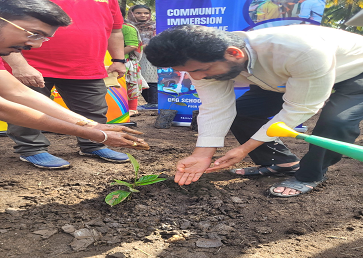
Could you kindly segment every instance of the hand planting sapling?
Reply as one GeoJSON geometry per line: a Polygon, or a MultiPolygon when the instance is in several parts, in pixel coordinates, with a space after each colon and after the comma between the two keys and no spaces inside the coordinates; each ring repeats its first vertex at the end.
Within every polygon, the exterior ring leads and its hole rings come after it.
{"type": "Polygon", "coordinates": [[[118,204],[123,201],[133,193],[139,192],[140,191],[136,189],[136,187],[146,185],[148,185],[160,182],[166,180],[166,178],[159,178],[158,175],[148,175],[138,178],[138,173],[140,165],[137,161],[131,154],[127,153],[128,156],[134,169],[135,176],[134,181],[132,184],[124,181],[114,179],[115,182],[111,183],[111,185],[120,185],[128,187],[128,191],[120,190],[115,191],[108,194],[105,198],[105,202],[111,206],[114,206],[118,204]]]}

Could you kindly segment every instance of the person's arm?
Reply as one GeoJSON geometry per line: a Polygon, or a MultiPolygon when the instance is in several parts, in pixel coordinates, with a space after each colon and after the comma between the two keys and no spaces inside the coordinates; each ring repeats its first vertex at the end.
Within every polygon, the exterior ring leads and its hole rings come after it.
{"type": "Polygon", "coordinates": [[[311,11],[312,5],[310,1],[306,2],[305,0],[304,2],[302,2],[300,11],[299,16],[301,18],[309,19],[311,15],[311,11]]]}
{"type": "Polygon", "coordinates": [[[176,167],[177,170],[175,176],[174,181],[180,185],[188,185],[198,180],[206,170],[210,167],[212,158],[217,148],[209,147],[211,148],[205,147],[206,148],[200,147],[196,147],[191,155],[188,157],[179,161],[176,167]]]}
{"type": "Polygon", "coordinates": [[[6,71],[2,70],[0,73],[0,96],[9,101],[23,105],[39,111],[59,119],[66,121],[70,123],[75,123],[80,120],[85,119],[84,117],[62,107],[47,97],[37,92],[32,90],[24,85],[14,77],[6,71]]]}
{"type": "Polygon", "coordinates": [[[198,137],[196,145],[198,147],[223,147],[226,134],[227,134],[233,122],[236,115],[236,99],[234,89],[234,81],[232,80],[227,81],[205,80],[196,81],[192,80],[193,84],[197,91],[202,104],[199,106],[198,123],[198,137]]]}
{"type": "Polygon", "coordinates": [[[120,132],[108,131],[102,131],[98,129],[80,126],[75,124],[66,122],[25,106],[6,100],[0,97],[0,119],[4,121],[22,126],[59,133],[72,135],[88,139],[97,142],[101,142],[107,145],[118,147],[125,147],[137,149],[148,149],[147,144],[141,139],[120,132]],[[135,146],[134,141],[138,144],[135,146]]]}
{"type": "Polygon", "coordinates": [[[193,84],[196,88],[202,103],[199,109],[198,122],[198,138],[196,147],[190,156],[178,162],[177,169],[174,181],[180,185],[187,185],[198,180],[202,175],[211,165],[212,158],[217,148],[218,147],[224,147],[224,137],[228,132],[236,114],[235,102],[234,85],[233,81],[217,81],[205,80],[197,81],[193,80],[193,84]]]}
{"type": "Polygon", "coordinates": [[[125,45],[124,49],[124,53],[125,55],[136,50],[137,50],[139,42],[138,39],[138,33],[135,28],[132,27],[128,25],[123,25],[122,31],[124,39],[124,45],[125,45]]]}
{"type": "Polygon", "coordinates": [[[106,131],[110,138],[106,144],[113,146],[119,146],[135,148],[134,141],[143,145],[143,140],[127,134],[125,132],[137,134],[143,133],[121,126],[99,124],[95,122],[90,123],[84,126],[75,125],[81,121],[87,121],[88,119],[82,116],[62,107],[47,97],[39,93],[32,90],[21,83],[14,77],[5,70],[0,70],[0,95],[1,99],[0,106],[0,119],[15,124],[32,128],[73,135],[97,141],[101,138],[100,130],[106,131]],[[48,119],[51,122],[44,122],[48,119]],[[80,127],[85,129],[80,129],[80,127]]]}
{"type": "Polygon", "coordinates": [[[2,57],[9,65],[11,67],[13,76],[15,77],[24,84],[28,86],[31,86],[43,88],[45,84],[44,85],[44,80],[42,74],[37,70],[28,64],[27,60],[25,59],[21,53],[12,53],[8,56],[4,56],[2,57]]]}
{"type": "Polygon", "coordinates": [[[51,131],[56,133],[60,133],[74,135],[101,142],[104,138],[102,132],[98,132],[94,129],[89,129],[89,128],[76,125],[75,123],[65,122],[59,119],[52,117],[41,112],[30,108],[17,103],[12,102],[0,97],[0,119],[7,122],[18,125],[33,128],[35,129],[51,131]]]}
{"type": "MultiPolygon", "coordinates": [[[[124,40],[123,35],[121,29],[113,29],[111,34],[108,40],[108,50],[110,54],[113,59],[124,59],[124,40]]],[[[107,71],[109,73],[111,73],[115,71],[117,72],[119,76],[118,75],[119,78],[123,76],[126,72],[126,68],[124,63],[119,62],[113,62],[109,67],[107,71]]]]}
{"type": "Polygon", "coordinates": [[[223,169],[227,168],[239,162],[245,158],[250,152],[254,150],[265,142],[260,141],[257,141],[253,139],[249,139],[248,141],[238,147],[231,150],[226,153],[223,157],[218,159],[213,163],[213,167],[210,168],[206,170],[206,173],[214,172],[223,169]]]}
{"type": "Polygon", "coordinates": [[[134,51],[139,47],[136,46],[126,46],[124,49],[125,54],[128,54],[134,51]]]}
{"type": "Polygon", "coordinates": [[[335,49],[326,42],[322,40],[315,40],[314,45],[309,51],[305,51],[299,55],[286,61],[285,66],[286,71],[291,75],[287,81],[286,86],[286,90],[283,96],[284,103],[280,112],[259,129],[251,138],[263,142],[273,141],[278,137],[271,137],[267,136],[266,132],[270,125],[276,122],[283,122],[289,127],[294,128],[307,120],[317,113],[323,107],[325,102],[330,96],[335,82],[336,70],[335,49]]]}

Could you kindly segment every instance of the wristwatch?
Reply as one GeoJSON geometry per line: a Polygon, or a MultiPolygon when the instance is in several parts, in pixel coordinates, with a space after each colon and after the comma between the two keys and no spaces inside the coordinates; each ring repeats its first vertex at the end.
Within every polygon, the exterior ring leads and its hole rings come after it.
{"type": "Polygon", "coordinates": [[[125,64],[126,63],[126,59],[111,59],[111,62],[120,62],[125,64]]]}

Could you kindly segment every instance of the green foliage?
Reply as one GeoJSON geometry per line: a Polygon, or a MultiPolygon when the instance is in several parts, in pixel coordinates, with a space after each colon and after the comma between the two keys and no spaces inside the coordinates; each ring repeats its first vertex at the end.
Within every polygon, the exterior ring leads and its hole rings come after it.
{"type": "Polygon", "coordinates": [[[128,187],[128,191],[119,190],[109,193],[105,198],[105,202],[111,206],[114,206],[125,200],[133,193],[139,192],[140,191],[135,188],[138,186],[148,185],[160,182],[166,180],[166,178],[159,178],[158,175],[148,175],[138,178],[139,164],[137,161],[131,154],[127,153],[127,154],[134,169],[135,175],[134,183],[133,184],[123,181],[114,179],[116,180],[110,184],[113,185],[117,185],[124,186],[128,187]]]}
{"type": "Polygon", "coordinates": [[[112,192],[107,195],[105,199],[105,202],[111,206],[117,205],[118,204],[126,199],[131,193],[132,192],[130,192],[119,190],[112,192]]]}
{"type": "Polygon", "coordinates": [[[357,13],[360,11],[363,6],[363,0],[358,0],[354,1],[350,0],[326,0],[326,6],[321,24],[324,26],[331,27],[348,31],[359,34],[363,34],[362,27],[350,26],[345,25],[345,21],[346,22],[357,13]]]}

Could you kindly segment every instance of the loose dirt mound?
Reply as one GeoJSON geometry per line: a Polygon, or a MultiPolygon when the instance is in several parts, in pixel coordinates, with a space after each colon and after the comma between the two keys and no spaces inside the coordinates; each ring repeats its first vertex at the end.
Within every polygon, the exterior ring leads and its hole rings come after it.
{"type": "MultiPolygon", "coordinates": [[[[0,141],[3,147],[1,151],[0,210],[0,257],[22,257],[26,258],[49,257],[71,258],[82,257],[129,257],[133,258],[154,257],[177,258],[310,257],[322,258],[363,257],[363,205],[363,182],[362,163],[346,157],[328,172],[329,180],[312,193],[295,198],[271,198],[266,193],[267,188],[284,177],[241,178],[231,175],[225,171],[203,175],[201,180],[189,186],[180,187],[173,182],[174,169],[176,161],[190,154],[195,144],[196,133],[184,126],[158,130],[153,127],[156,112],[146,111],[132,119],[138,125],[137,129],[145,133],[144,137],[151,147],[150,151],[121,150],[135,155],[141,166],[141,175],[157,174],[170,179],[161,183],[144,187],[128,201],[111,208],[103,200],[107,193],[119,188],[108,184],[115,179],[132,181],[133,173],[131,164],[114,164],[78,155],[75,137],[52,134],[47,134],[52,143],[50,152],[71,162],[72,168],[65,170],[42,170],[20,161],[17,154],[13,153],[11,139],[1,136],[0,141]]],[[[305,142],[286,138],[285,142],[300,158],[308,147],[305,142]]],[[[217,156],[222,156],[227,150],[239,145],[230,133],[226,141],[226,148],[220,150],[217,156]]],[[[238,165],[252,166],[250,158],[238,165]]],[[[312,130],[314,118],[306,123],[312,130]]],[[[362,136],[357,143],[363,145],[362,136]]]]}

